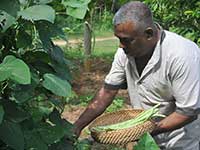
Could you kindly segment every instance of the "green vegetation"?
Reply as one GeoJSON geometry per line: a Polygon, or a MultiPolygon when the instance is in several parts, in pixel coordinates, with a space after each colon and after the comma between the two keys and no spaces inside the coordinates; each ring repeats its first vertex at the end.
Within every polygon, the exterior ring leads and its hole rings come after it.
{"type": "Polygon", "coordinates": [[[64,56],[64,54],[61,48],[53,44],[52,39],[56,37],[66,40],[65,36],[61,29],[54,23],[56,16],[56,12],[60,12],[77,17],[84,18],[76,13],[82,11],[81,15],[85,15],[87,9],[87,5],[90,1],[85,2],[75,1],[68,1],[64,0],[60,1],[54,0],[31,0],[27,1],[19,0],[9,0],[11,1],[1,0],[0,3],[0,75],[1,73],[0,82],[0,149],[7,149],[22,150],[26,149],[49,150],[76,149],[78,146],[72,132],[73,125],[69,122],[61,118],[61,113],[63,112],[65,103],[65,98],[71,95],[71,77],[69,68],[70,64],[68,60],[64,56]]]}
{"type": "Polygon", "coordinates": [[[145,133],[145,134],[141,136],[138,142],[134,147],[134,150],[159,150],[159,148],[155,141],[149,133],[145,133]]]}

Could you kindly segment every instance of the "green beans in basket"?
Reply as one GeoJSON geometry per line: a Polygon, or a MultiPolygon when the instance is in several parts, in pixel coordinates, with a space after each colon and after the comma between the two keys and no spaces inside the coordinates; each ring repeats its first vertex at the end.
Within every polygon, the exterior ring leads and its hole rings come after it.
{"type": "Polygon", "coordinates": [[[160,104],[158,104],[153,107],[140,113],[139,115],[132,119],[122,122],[114,124],[102,126],[93,127],[91,130],[96,131],[110,131],[120,129],[124,129],[132,127],[143,123],[147,121],[148,120],[152,119],[154,117],[165,117],[164,115],[160,114],[159,115],[159,110],[158,108],[160,104]]]}

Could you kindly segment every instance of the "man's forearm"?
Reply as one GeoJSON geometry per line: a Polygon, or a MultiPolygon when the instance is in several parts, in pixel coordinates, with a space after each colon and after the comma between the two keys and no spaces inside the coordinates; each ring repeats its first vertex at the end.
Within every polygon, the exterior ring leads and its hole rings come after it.
{"type": "Polygon", "coordinates": [[[80,131],[81,130],[86,126],[93,120],[104,112],[107,107],[111,104],[114,98],[118,91],[119,90],[110,90],[103,88],[100,89],[100,90],[95,96],[91,102],[86,109],[75,123],[76,124],[74,124],[77,129],[78,127],[80,131]]]}
{"type": "Polygon", "coordinates": [[[187,124],[193,121],[198,117],[196,116],[186,116],[175,112],[169,115],[169,116],[157,123],[157,127],[156,128],[153,132],[153,133],[151,134],[156,135],[160,133],[171,131],[182,127],[187,124]]]}

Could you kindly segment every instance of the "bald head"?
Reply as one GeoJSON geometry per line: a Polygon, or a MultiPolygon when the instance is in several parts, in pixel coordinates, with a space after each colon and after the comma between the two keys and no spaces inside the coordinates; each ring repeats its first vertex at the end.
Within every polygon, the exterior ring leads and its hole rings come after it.
{"type": "Polygon", "coordinates": [[[144,29],[148,27],[153,27],[154,25],[152,17],[152,15],[151,11],[146,4],[143,3],[138,1],[135,1],[127,3],[120,8],[117,12],[114,17],[113,22],[115,26],[119,24],[125,23],[126,22],[130,22],[130,21],[134,23],[139,29],[144,29]]]}

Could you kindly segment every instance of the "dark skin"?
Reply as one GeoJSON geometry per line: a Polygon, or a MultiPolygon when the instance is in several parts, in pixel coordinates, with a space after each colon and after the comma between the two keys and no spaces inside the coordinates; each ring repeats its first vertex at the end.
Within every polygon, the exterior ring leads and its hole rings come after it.
{"type": "MultiPolygon", "coordinates": [[[[140,75],[151,57],[154,49],[160,37],[160,32],[158,29],[154,30],[153,27],[149,27],[142,31],[137,29],[139,28],[132,22],[131,21],[124,23],[115,26],[114,28],[115,36],[119,38],[120,42],[120,47],[123,48],[124,52],[128,55],[135,57],[138,73],[140,75]]],[[[118,91],[118,90],[105,89],[103,86],[96,95],[83,113],[75,123],[74,133],[78,136],[80,135],[81,130],[85,127],[93,120],[104,112],[107,107],[111,104],[114,98],[118,91]]],[[[155,122],[157,126],[153,133],[151,134],[156,135],[160,133],[171,131],[175,129],[179,128],[192,121],[196,119],[196,116],[188,116],[180,114],[176,112],[174,112],[159,122],[155,122]]]]}

